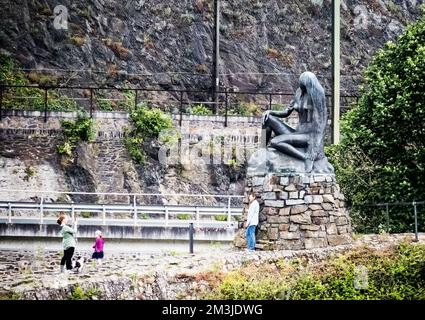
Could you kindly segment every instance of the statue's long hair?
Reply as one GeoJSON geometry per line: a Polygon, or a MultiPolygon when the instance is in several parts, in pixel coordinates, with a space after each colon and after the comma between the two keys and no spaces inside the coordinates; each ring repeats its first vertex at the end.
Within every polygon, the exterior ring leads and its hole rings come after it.
{"type": "Polygon", "coordinates": [[[311,139],[307,153],[309,158],[314,161],[325,157],[323,150],[325,129],[327,124],[327,114],[325,93],[323,88],[314,74],[310,72],[305,72],[300,75],[299,83],[306,88],[307,94],[311,98],[313,110],[308,111],[312,112],[311,135],[311,139]]]}

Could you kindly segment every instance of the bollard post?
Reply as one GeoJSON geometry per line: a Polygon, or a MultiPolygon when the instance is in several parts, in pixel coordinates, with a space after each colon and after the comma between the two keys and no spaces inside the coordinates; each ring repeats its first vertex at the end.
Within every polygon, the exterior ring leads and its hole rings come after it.
{"type": "Polygon", "coordinates": [[[414,210],[415,227],[415,242],[418,242],[419,241],[418,236],[418,227],[417,214],[417,210],[416,203],[414,200],[413,204],[414,210]]]}
{"type": "Polygon", "coordinates": [[[193,254],[193,236],[194,232],[193,223],[190,223],[189,226],[189,245],[190,253],[193,254]]]}

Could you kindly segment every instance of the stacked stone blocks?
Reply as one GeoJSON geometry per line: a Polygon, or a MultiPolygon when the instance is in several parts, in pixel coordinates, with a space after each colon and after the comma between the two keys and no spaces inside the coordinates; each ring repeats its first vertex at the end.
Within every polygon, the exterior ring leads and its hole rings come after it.
{"type": "MultiPolygon", "coordinates": [[[[345,205],[344,198],[333,174],[303,174],[271,173],[266,175],[262,174],[248,176],[245,191],[245,201],[244,218],[246,219],[248,208],[248,193],[253,192],[258,193],[260,205],[260,218],[259,231],[257,235],[257,249],[275,250],[286,249],[293,250],[317,248],[347,244],[352,242],[351,233],[351,223],[345,205]]],[[[242,248],[245,244],[243,228],[237,233],[235,245],[242,248]]]]}

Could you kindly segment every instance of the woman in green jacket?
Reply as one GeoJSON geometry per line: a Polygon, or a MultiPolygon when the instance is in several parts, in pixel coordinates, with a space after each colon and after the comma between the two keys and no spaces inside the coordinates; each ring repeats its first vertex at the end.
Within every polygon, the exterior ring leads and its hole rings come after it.
{"type": "Polygon", "coordinates": [[[61,260],[60,267],[61,272],[65,272],[64,268],[66,263],[66,270],[72,270],[72,258],[74,253],[76,242],[75,237],[77,226],[76,220],[75,219],[73,228],[66,225],[68,218],[67,214],[61,214],[56,222],[61,226],[60,234],[63,238],[62,242],[64,251],[64,255],[61,260]]]}

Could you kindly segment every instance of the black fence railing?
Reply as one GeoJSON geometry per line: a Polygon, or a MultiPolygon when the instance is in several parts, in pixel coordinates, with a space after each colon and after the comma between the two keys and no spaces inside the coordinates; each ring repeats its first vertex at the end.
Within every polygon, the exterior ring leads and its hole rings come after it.
{"type": "MultiPolygon", "coordinates": [[[[137,107],[140,103],[144,102],[153,107],[157,107],[169,113],[176,114],[191,114],[190,106],[202,105],[213,114],[224,116],[225,127],[229,116],[236,115],[246,116],[257,115],[262,111],[281,108],[289,103],[293,97],[294,93],[279,92],[241,91],[236,91],[223,88],[217,92],[219,96],[218,103],[209,101],[211,90],[170,89],[148,88],[128,88],[81,86],[47,86],[25,85],[0,85],[0,120],[2,120],[4,110],[15,110],[42,111],[44,115],[44,120],[47,121],[49,111],[87,111],[92,118],[94,111],[124,111],[129,112],[137,107]]],[[[341,95],[342,109],[357,101],[358,97],[354,95],[341,95]]],[[[327,95],[328,106],[331,106],[331,95],[327,95]]]]}
{"type": "Polygon", "coordinates": [[[425,201],[413,201],[411,202],[375,203],[369,203],[354,205],[348,208],[349,210],[353,225],[355,231],[361,233],[379,233],[383,232],[390,233],[415,233],[416,240],[418,240],[418,232],[425,232],[425,201]]]}

